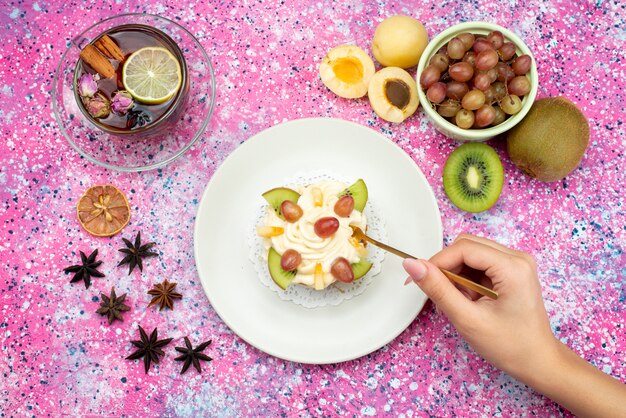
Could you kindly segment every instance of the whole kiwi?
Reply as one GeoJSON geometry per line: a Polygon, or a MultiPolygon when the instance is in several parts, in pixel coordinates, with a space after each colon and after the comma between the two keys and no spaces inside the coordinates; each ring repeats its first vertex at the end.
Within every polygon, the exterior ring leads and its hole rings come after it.
{"type": "Polygon", "coordinates": [[[529,176],[547,182],[556,181],[562,179],[577,167],[581,160],[588,145],[589,139],[589,125],[584,115],[571,101],[564,97],[555,97],[538,100],[534,103],[526,117],[507,134],[507,151],[513,163],[529,176]]]}

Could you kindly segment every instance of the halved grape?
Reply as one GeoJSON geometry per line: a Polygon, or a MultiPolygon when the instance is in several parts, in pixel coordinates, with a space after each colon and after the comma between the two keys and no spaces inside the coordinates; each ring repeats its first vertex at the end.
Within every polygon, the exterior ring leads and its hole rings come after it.
{"type": "Polygon", "coordinates": [[[284,271],[292,271],[297,269],[300,264],[302,260],[301,254],[297,251],[293,249],[287,249],[283,254],[280,261],[281,267],[284,271]]]}
{"type": "Polygon", "coordinates": [[[349,283],[354,281],[354,273],[351,265],[347,259],[343,257],[339,257],[334,260],[331,266],[331,273],[333,277],[337,280],[345,283],[349,283]]]}
{"type": "Polygon", "coordinates": [[[297,204],[289,200],[285,200],[281,205],[280,209],[283,216],[287,222],[293,223],[300,219],[303,215],[303,211],[301,207],[297,204]]]}
{"type": "Polygon", "coordinates": [[[344,195],[338,199],[334,206],[334,211],[338,216],[343,217],[349,217],[352,212],[354,208],[355,202],[353,197],[349,195],[344,195]]]}
{"type": "Polygon", "coordinates": [[[327,238],[333,235],[338,229],[340,224],[338,220],[334,217],[323,217],[316,221],[314,225],[314,230],[316,234],[321,238],[327,238]]]}

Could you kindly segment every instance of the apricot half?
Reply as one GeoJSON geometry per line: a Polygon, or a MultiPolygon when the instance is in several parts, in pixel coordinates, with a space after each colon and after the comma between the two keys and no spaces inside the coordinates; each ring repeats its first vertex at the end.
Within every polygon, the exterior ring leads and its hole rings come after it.
{"type": "Polygon", "coordinates": [[[375,74],[375,69],[373,61],[365,51],[357,46],[353,45],[340,45],[329,51],[320,64],[319,71],[322,82],[334,93],[339,96],[345,98],[358,98],[362,97],[367,93],[370,79],[375,74]]]}
{"type": "Polygon", "coordinates": [[[397,67],[386,67],[374,74],[371,79],[368,91],[368,96],[372,107],[376,114],[385,120],[391,122],[400,123],[413,114],[417,109],[419,104],[416,83],[409,73],[402,69],[397,67]]]}

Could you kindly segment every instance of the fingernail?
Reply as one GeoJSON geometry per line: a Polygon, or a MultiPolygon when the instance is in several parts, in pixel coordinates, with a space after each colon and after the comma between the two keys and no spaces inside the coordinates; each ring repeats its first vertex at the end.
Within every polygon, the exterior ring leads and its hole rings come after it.
{"type": "Polygon", "coordinates": [[[417,282],[422,280],[426,275],[428,270],[426,265],[423,261],[415,259],[405,259],[403,262],[403,267],[410,275],[413,281],[417,282]]]}
{"type": "Polygon", "coordinates": [[[413,280],[411,276],[408,276],[406,280],[405,281],[404,286],[408,285],[409,283],[413,282],[413,280]]]}

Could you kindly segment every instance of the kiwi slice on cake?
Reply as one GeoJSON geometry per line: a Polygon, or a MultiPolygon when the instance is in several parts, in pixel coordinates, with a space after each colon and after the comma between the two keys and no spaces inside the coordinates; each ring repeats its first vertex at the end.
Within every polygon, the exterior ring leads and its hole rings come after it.
{"type": "Polygon", "coordinates": [[[345,195],[349,195],[353,197],[354,201],[354,209],[358,210],[359,212],[363,212],[367,202],[368,198],[368,191],[367,187],[365,183],[361,178],[354,183],[343,191],[337,195],[340,197],[345,195]]]}
{"type": "Polygon", "coordinates": [[[446,194],[455,205],[461,209],[470,212],[482,212],[493,206],[498,199],[502,189],[504,177],[503,167],[498,155],[492,147],[482,143],[465,143],[451,153],[444,166],[443,183],[446,194]]]}
{"type": "Polygon", "coordinates": [[[284,290],[289,286],[295,277],[297,272],[296,270],[290,271],[285,271],[281,266],[281,256],[274,248],[270,248],[268,255],[268,267],[270,275],[275,283],[284,290]]]}
{"type": "Polygon", "coordinates": [[[354,276],[354,280],[356,280],[362,278],[371,269],[372,265],[373,264],[364,258],[362,258],[356,263],[352,263],[351,265],[353,272],[354,276]]]}
{"type": "Polygon", "coordinates": [[[292,201],[293,203],[297,203],[300,196],[300,194],[293,190],[289,188],[283,187],[272,189],[262,194],[265,199],[274,210],[278,217],[284,220],[284,218],[281,212],[281,207],[282,203],[286,200],[292,201]]]}

